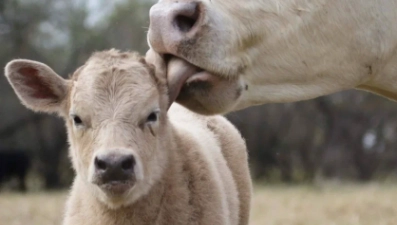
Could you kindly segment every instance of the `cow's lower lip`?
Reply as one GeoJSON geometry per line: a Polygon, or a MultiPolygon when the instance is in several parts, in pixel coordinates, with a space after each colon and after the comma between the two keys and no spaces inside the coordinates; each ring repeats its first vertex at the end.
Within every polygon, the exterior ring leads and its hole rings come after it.
{"type": "Polygon", "coordinates": [[[133,183],[129,182],[117,181],[113,181],[111,182],[99,185],[100,188],[105,192],[112,195],[121,195],[125,193],[133,187],[133,183]]]}
{"type": "Polygon", "coordinates": [[[193,64],[185,59],[179,58],[173,55],[166,54],[164,57],[167,66],[170,72],[169,62],[174,58],[177,58],[182,61],[184,62],[185,67],[185,71],[178,71],[178,76],[183,76],[182,81],[180,88],[181,88],[190,84],[191,83],[206,83],[213,82],[213,81],[221,79],[221,76],[212,72],[210,72],[204,69],[193,64]]]}

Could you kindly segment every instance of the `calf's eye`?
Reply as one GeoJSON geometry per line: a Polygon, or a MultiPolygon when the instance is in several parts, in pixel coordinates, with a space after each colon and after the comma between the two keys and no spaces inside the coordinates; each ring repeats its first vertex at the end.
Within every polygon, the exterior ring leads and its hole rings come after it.
{"type": "Polygon", "coordinates": [[[76,115],[72,115],[72,117],[73,121],[76,126],[82,125],[83,123],[80,117],[76,115]]]}
{"type": "Polygon", "coordinates": [[[147,118],[146,122],[151,123],[156,122],[158,119],[158,112],[152,112],[152,114],[151,112],[147,118]]]}

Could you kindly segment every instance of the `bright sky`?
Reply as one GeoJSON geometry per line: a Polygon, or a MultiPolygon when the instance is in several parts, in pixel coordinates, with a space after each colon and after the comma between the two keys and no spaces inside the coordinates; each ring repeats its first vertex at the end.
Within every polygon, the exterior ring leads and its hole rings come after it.
{"type": "MultiPolygon", "coordinates": [[[[127,1],[138,1],[155,2],[159,0],[110,0],[112,1],[106,0],[71,0],[73,4],[80,5],[84,5],[88,10],[89,15],[85,23],[87,26],[92,27],[96,25],[101,24],[101,20],[107,16],[107,15],[111,14],[117,4],[127,1]]],[[[44,22],[41,26],[41,29],[45,31],[47,34],[51,35],[51,38],[47,39],[43,45],[49,48],[62,44],[68,41],[68,35],[60,30],[55,26],[53,24],[44,22]]],[[[60,7],[64,7],[61,4],[60,7]]],[[[40,42],[42,40],[37,40],[40,42]]]]}
{"type": "Polygon", "coordinates": [[[89,16],[87,20],[87,25],[92,26],[99,22],[102,18],[112,12],[112,11],[117,3],[125,1],[126,0],[115,0],[111,1],[107,0],[86,0],[87,7],[89,11],[89,16]]]}
{"type": "Polygon", "coordinates": [[[119,3],[127,1],[132,1],[153,2],[157,2],[157,0],[111,0],[113,1],[105,0],[82,0],[80,1],[85,1],[90,14],[88,19],[87,20],[87,25],[92,26],[99,22],[102,18],[110,13],[111,13],[114,8],[114,6],[118,4],[119,3]]]}

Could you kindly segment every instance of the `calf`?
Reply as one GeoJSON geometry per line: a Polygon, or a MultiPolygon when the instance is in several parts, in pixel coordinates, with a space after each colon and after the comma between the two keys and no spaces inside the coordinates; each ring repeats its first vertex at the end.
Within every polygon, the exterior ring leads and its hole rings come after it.
{"type": "Polygon", "coordinates": [[[0,149],[0,183],[1,183],[9,179],[14,177],[18,178],[19,183],[18,190],[23,192],[26,191],[26,186],[25,179],[31,164],[31,161],[29,155],[26,151],[22,150],[14,149],[0,149]]]}
{"type": "Polygon", "coordinates": [[[127,224],[141,225],[145,224],[168,225],[248,225],[251,190],[251,183],[247,160],[246,146],[238,131],[224,118],[219,116],[203,117],[175,104],[168,110],[171,102],[165,77],[165,67],[162,63],[155,66],[146,63],[145,59],[134,53],[121,53],[115,50],[96,53],[66,81],[47,66],[38,62],[26,60],[15,60],[6,65],[6,76],[23,104],[32,110],[57,113],[64,118],[67,128],[72,162],[77,174],[67,204],[64,224],[122,225],[127,224]]]}

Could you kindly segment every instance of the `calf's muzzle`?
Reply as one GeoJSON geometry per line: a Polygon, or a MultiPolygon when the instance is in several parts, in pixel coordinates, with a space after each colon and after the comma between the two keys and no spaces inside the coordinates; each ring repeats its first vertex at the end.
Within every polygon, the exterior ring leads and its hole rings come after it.
{"type": "Polygon", "coordinates": [[[115,154],[110,154],[100,155],[96,156],[94,160],[95,174],[98,179],[98,184],[104,184],[116,182],[125,182],[131,180],[134,175],[134,169],[136,162],[134,156],[131,154],[122,154],[119,153],[115,154]]]}

